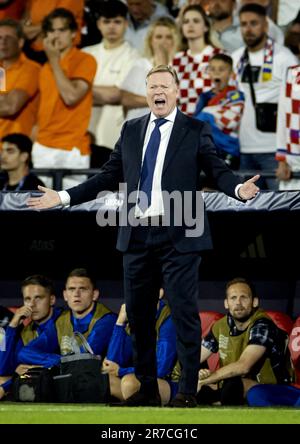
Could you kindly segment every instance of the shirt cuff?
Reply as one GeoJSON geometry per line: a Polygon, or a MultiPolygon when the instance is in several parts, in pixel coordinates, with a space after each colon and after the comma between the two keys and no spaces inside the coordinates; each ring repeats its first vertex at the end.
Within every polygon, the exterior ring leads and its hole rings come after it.
{"type": "Polygon", "coordinates": [[[71,199],[69,193],[67,191],[63,190],[58,192],[59,197],[63,206],[66,207],[70,206],[70,201],[71,199]]]}
{"type": "Polygon", "coordinates": [[[238,198],[236,199],[243,200],[240,196],[239,194],[239,190],[243,184],[238,184],[235,188],[234,193],[235,191],[235,196],[238,198]]]}
{"type": "Polygon", "coordinates": [[[135,371],[134,367],[130,367],[126,368],[119,367],[118,374],[119,377],[121,378],[126,375],[131,373],[132,374],[136,373],[135,372],[135,371]]]}

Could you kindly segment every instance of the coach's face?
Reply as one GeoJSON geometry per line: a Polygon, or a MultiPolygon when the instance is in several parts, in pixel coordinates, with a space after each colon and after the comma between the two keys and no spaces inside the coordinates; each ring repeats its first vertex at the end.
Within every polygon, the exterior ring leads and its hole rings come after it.
{"type": "Polygon", "coordinates": [[[150,109],[156,117],[165,117],[171,113],[175,109],[178,95],[178,87],[172,75],[168,72],[155,72],[148,77],[147,84],[147,101],[150,109]]]}

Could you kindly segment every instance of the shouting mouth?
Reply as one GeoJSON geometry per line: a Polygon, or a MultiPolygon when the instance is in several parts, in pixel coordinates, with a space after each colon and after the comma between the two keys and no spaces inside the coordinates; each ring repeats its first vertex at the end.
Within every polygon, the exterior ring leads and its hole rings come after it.
{"type": "Polygon", "coordinates": [[[161,108],[165,106],[166,102],[165,99],[156,99],[154,102],[156,107],[157,107],[161,108]]]}

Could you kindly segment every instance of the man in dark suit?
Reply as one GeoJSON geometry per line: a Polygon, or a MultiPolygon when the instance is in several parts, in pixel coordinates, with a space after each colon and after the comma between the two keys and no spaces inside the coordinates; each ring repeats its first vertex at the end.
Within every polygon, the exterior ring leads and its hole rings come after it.
{"type": "Polygon", "coordinates": [[[125,123],[121,135],[109,160],[103,167],[100,173],[82,184],[66,191],[58,192],[42,187],[43,197],[29,199],[28,204],[31,208],[42,209],[59,205],[76,204],[94,199],[101,190],[116,190],[121,182],[126,184],[128,197],[124,202],[117,244],[117,248],[124,253],[124,279],[125,299],[133,344],[136,375],[141,383],[141,389],[125,401],[124,406],[160,406],[156,374],[156,348],[155,315],[160,286],[163,285],[168,298],[177,336],[177,349],[181,370],[179,391],[169,405],[173,407],[195,407],[200,355],[201,327],[197,308],[200,251],[211,247],[211,241],[201,197],[197,192],[200,170],[213,177],[218,188],[230,196],[245,200],[253,198],[259,190],[254,182],[260,177],[255,176],[242,185],[217,155],[208,125],[183,115],[176,107],[178,92],[178,78],[173,68],[161,64],[147,74],[147,96],[151,114],[125,123]],[[202,213],[203,221],[199,228],[196,220],[193,234],[188,230],[187,218],[202,213]],[[172,192],[178,195],[173,200],[168,198],[172,192]]]}

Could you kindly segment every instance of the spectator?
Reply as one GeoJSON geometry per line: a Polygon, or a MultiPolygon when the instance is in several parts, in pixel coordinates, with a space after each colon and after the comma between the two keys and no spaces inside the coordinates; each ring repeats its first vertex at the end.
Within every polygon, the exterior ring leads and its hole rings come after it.
{"type": "Polygon", "coordinates": [[[295,19],[287,29],[285,36],[285,46],[287,46],[298,58],[299,61],[300,59],[300,44],[299,46],[300,38],[300,11],[298,15],[295,19]]]}
{"type": "Polygon", "coordinates": [[[96,59],[98,66],[94,80],[93,87],[93,103],[92,114],[89,129],[94,136],[96,145],[95,148],[93,166],[98,167],[105,162],[101,159],[107,160],[118,138],[124,119],[123,108],[121,104],[121,95],[120,86],[135,60],[139,57],[138,53],[128,42],[124,41],[124,37],[127,26],[127,8],[125,4],[119,0],[113,0],[106,2],[99,8],[97,25],[102,35],[102,39],[101,43],[85,48],[83,51],[93,56],[96,59]]]}
{"type": "Polygon", "coordinates": [[[279,0],[278,3],[277,18],[276,22],[281,28],[281,29],[285,30],[288,25],[295,19],[300,10],[300,0],[293,0],[292,2],[289,0],[279,0]]]}
{"type": "Polygon", "coordinates": [[[265,9],[266,13],[266,17],[268,25],[268,35],[278,43],[281,45],[285,44],[284,43],[284,34],[280,27],[276,25],[272,19],[270,18],[272,14],[271,13],[271,7],[270,0],[240,0],[240,5],[241,7],[248,4],[256,4],[261,6],[265,9]]]}
{"type": "Polygon", "coordinates": [[[66,286],[64,292],[64,298],[68,307],[47,330],[34,341],[22,349],[19,353],[18,357],[20,361],[44,366],[45,367],[51,367],[60,363],[61,355],[73,353],[72,338],[75,331],[79,332],[84,335],[95,354],[105,356],[113,329],[117,317],[102,303],[98,303],[99,293],[93,280],[85,269],[80,268],[72,270],[66,281],[66,286]]]}
{"type": "MultiPolygon", "coordinates": [[[[46,277],[39,275],[28,276],[22,283],[21,287],[24,305],[17,309],[6,329],[6,345],[5,349],[0,351],[0,375],[8,377],[16,371],[19,375],[25,373],[31,366],[25,361],[18,363],[17,355],[23,346],[28,344],[36,338],[58,317],[60,310],[53,308],[56,299],[52,282],[46,277]],[[26,326],[22,325],[24,320],[31,320],[26,326]]],[[[11,378],[10,376],[0,390],[0,399],[10,387],[11,383],[11,378]]]]}
{"type": "Polygon", "coordinates": [[[180,37],[179,30],[174,20],[169,17],[160,17],[151,24],[145,41],[144,54],[152,63],[152,66],[156,66],[160,64],[169,64],[173,61],[174,54],[178,49],[180,45],[180,37]]]}
{"type": "Polygon", "coordinates": [[[237,278],[227,283],[224,304],[228,312],[226,316],[215,322],[210,332],[202,341],[201,362],[205,362],[212,353],[220,352],[220,368],[211,373],[207,368],[199,371],[199,385],[198,400],[199,404],[206,403],[221,402],[222,405],[236,405],[243,404],[245,396],[250,387],[258,383],[291,383],[293,373],[290,363],[290,357],[287,345],[287,334],[276,326],[263,310],[259,308],[259,299],[252,284],[243,278],[237,278]],[[218,390],[206,386],[218,383],[218,390]]]}
{"type": "MultiPolygon", "coordinates": [[[[240,48],[244,44],[241,32],[238,11],[239,6],[237,0],[208,0],[208,5],[207,12],[212,21],[212,30],[217,33],[217,36],[223,48],[230,53],[240,48]]],[[[283,44],[284,37],[282,32],[269,17],[267,17],[268,25],[268,34],[278,43],[283,44]]],[[[251,3],[255,3],[255,1],[251,1],[251,3]]]]}
{"type": "Polygon", "coordinates": [[[272,7],[271,3],[273,3],[273,0],[237,0],[237,3],[239,8],[245,4],[248,3],[255,3],[260,5],[265,8],[267,15],[270,16],[272,7]]]}
{"type": "MultiPolygon", "coordinates": [[[[172,15],[177,17],[177,21],[180,23],[182,20],[182,14],[186,6],[193,5],[200,5],[207,14],[207,9],[209,0],[174,0],[174,4],[175,2],[177,5],[177,9],[175,6],[171,11],[172,15]]],[[[170,11],[170,6],[168,6],[168,7],[170,11]]]]}
{"type": "Polygon", "coordinates": [[[100,42],[102,38],[101,33],[98,28],[97,25],[98,12],[104,0],[85,0],[84,10],[83,17],[83,25],[81,29],[81,35],[80,48],[93,45],[100,42]]]}
{"type": "MultiPolygon", "coordinates": [[[[266,10],[258,4],[247,4],[240,9],[240,16],[241,30],[245,44],[245,46],[232,53],[239,87],[245,93],[245,107],[241,121],[240,132],[241,160],[239,168],[258,171],[265,170],[275,173],[276,163],[275,156],[276,138],[276,117],[280,86],[285,74],[287,67],[297,63],[293,54],[286,48],[273,41],[267,34],[266,10]]],[[[260,181],[260,188],[278,189],[278,185],[275,179],[267,179],[266,182],[260,181]]]]}
{"type": "Polygon", "coordinates": [[[211,57],[221,50],[211,45],[210,32],[210,23],[203,9],[198,5],[190,5],[185,8],[183,12],[181,30],[184,40],[187,44],[188,49],[177,53],[173,60],[173,65],[177,72],[179,79],[179,92],[178,105],[180,110],[184,113],[191,116],[195,113],[196,103],[201,93],[207,91],[211,88],[212,84],[211,80],[207,72],[208,63],[211,57]]]}
{"type": "Polygon", "coordinates": [[[2,138],[2,148],[0,153],[1,157],[0,164],[3,174],[0,175],[0,190],[7,191],[25,191],[36,190],[39,185],[44,186],[44,183],[34,174],[29,171],[32,166],[31,158],[32,142],[29,137],[22,134],[14,133],[16,134],[10,134],[2,138]]]}
{"type": "Polygon", "coordinates": [[[214,87],[210,90],[201,94],[196,107],[195,116],[198,120],[206,121],[211,124],[214,141],[216,145],[218,153],[225,161],[231,169],[238,169],[239,165],[239,155],[240,157],[239,147],[238,130],[244,106],[244,94],[229,84],[233,74],[232,65],[232,59],[229,55],[223,54],[217,54],[210,59],[209,64],[208,71],[214,87]]]}
{"type": "Polygon", "coordinates": [[[152,67],[162,64],[171,64],[174,56],[179,48],[180,37],[177,25],[173,19],[168,17],[160,17],[152,22],[147,33],[145,42],[144,57],[135,61],[121,85],[122,103],[125,110],[126,118],[128,120],[147,114],[149,111],[146,98],[146,86],[145,79],[147,74],[152,67]]]}
{"type": "MultiPolygon", "coordinates": [[[[300,64],[288,68],[287,75],[282,85],[278,111],[277,128],[277,144],[276,159],[278,162],[278,167],[276,171],[276,175],[279,180],[279,190],[300,190],[300,179],[293,178],[293,172],[300,173],[300,127],[299,114],[300,92],[300,64]]],[[[300,41],[299,46],[300,49],[300,41]]]]}
{"type": "Polygon", "coordinates": [[[21,19],[23,15],[25,8],[27,0],[2,0],[0,3],[0,20],[7,18],[12,18],[17,21],[21,19]]]}
{"type": "Polygon", "coordinates": [[[38,81],[40,69],[39,65],[28,59],[22,52],[24,41],[22,29],[19,23],[12,19],[4,19],[0,21],[0,65],[4,70],[6,88],[0,92],[0,138],[10,133],[21,133],[30,136],[36,121],[38,102],[38,81]]]}
{"type": "Polygon", "coordinates": [[[207,12],[211,20],[211,25],[214,32],[216,32],[218,38],[223,48],[230,53],[237,49],[243,45],[243,40],[241,34],[239,19],[235,13],[236,5],[236,0],[208,0],[208,10],[207,12]]]}
{"type": "MultiPolygon", "coordinates": [[[[111,394],[122,401],[130,397],[140,389],[140,383],[135,375],[135,370],[133,366],[132,345],[125,304],[123,304],[118,317],[109,346],[107,356],[103,364],[103,370],[109,374],[111,391],[111,394]]],[[[167,404],[173,395],[172,390],[175,386],[170,379],[171,372],[176,362],[176,336],[175,329],[170,314],[170,310],[167,304],[161,300],[163,293],[161,293],[157,308],[156,321],[157,343],[156,349],[158,386],[162,404],[167,404]]]]}
{"type": "Polygon", "coordinates": [[[151,22],[159,17],[164,16],[169,16],[168,11],[166,7],[160,3],[154,0],[127,0],[128,12],[129,10],[128,21],[129,25],[125,35],[125,39],[142,54],[145,40],[148,29],[151,22]]]}
{"type": "Polygon", "coordinates": [[[27,40],[26,41],[25,50],[28,57],[43,64],[47,61],[47,56],[44,51],[43,40],[44,39],[42,25],[44,18],[57,8],[64,8],[72,12],[77,23],[76,32],[76,36],[73,43],[76,45],[80,43],[80,31],[82,23],[84,3],[84,0],[49,0],[45,1],[35,0],[29,0],[27,3],[27,7],[23,19],[24,32],[27,40]]]}
{"type": "MultiPolygon", "coordinates": [[[[91,88],[97,65],[95,59],[90,55],[84,53],[73,46],[77,28],[75,18],[71,12],[60,7],[44,18],[43,25],[43,31],[45,32],[44,47],[49,61],[42,67],[40,75],[40,92],[41,96],[38,117],[38,128],[36,140],[33,146],[33,162],[36,168],[69,168],[73,169],[88,168],[90,164],[90,140],[87,132],[87,128],[91,112],[92,102],[92,92],[91,88]]],[[[63,186],[67,187],[71,184],[77,184],[85,178],[81,176],[65,177],[63,186]]],[[[45,178],[44,182],[49,184],[49,179],[45,178]]]]}

